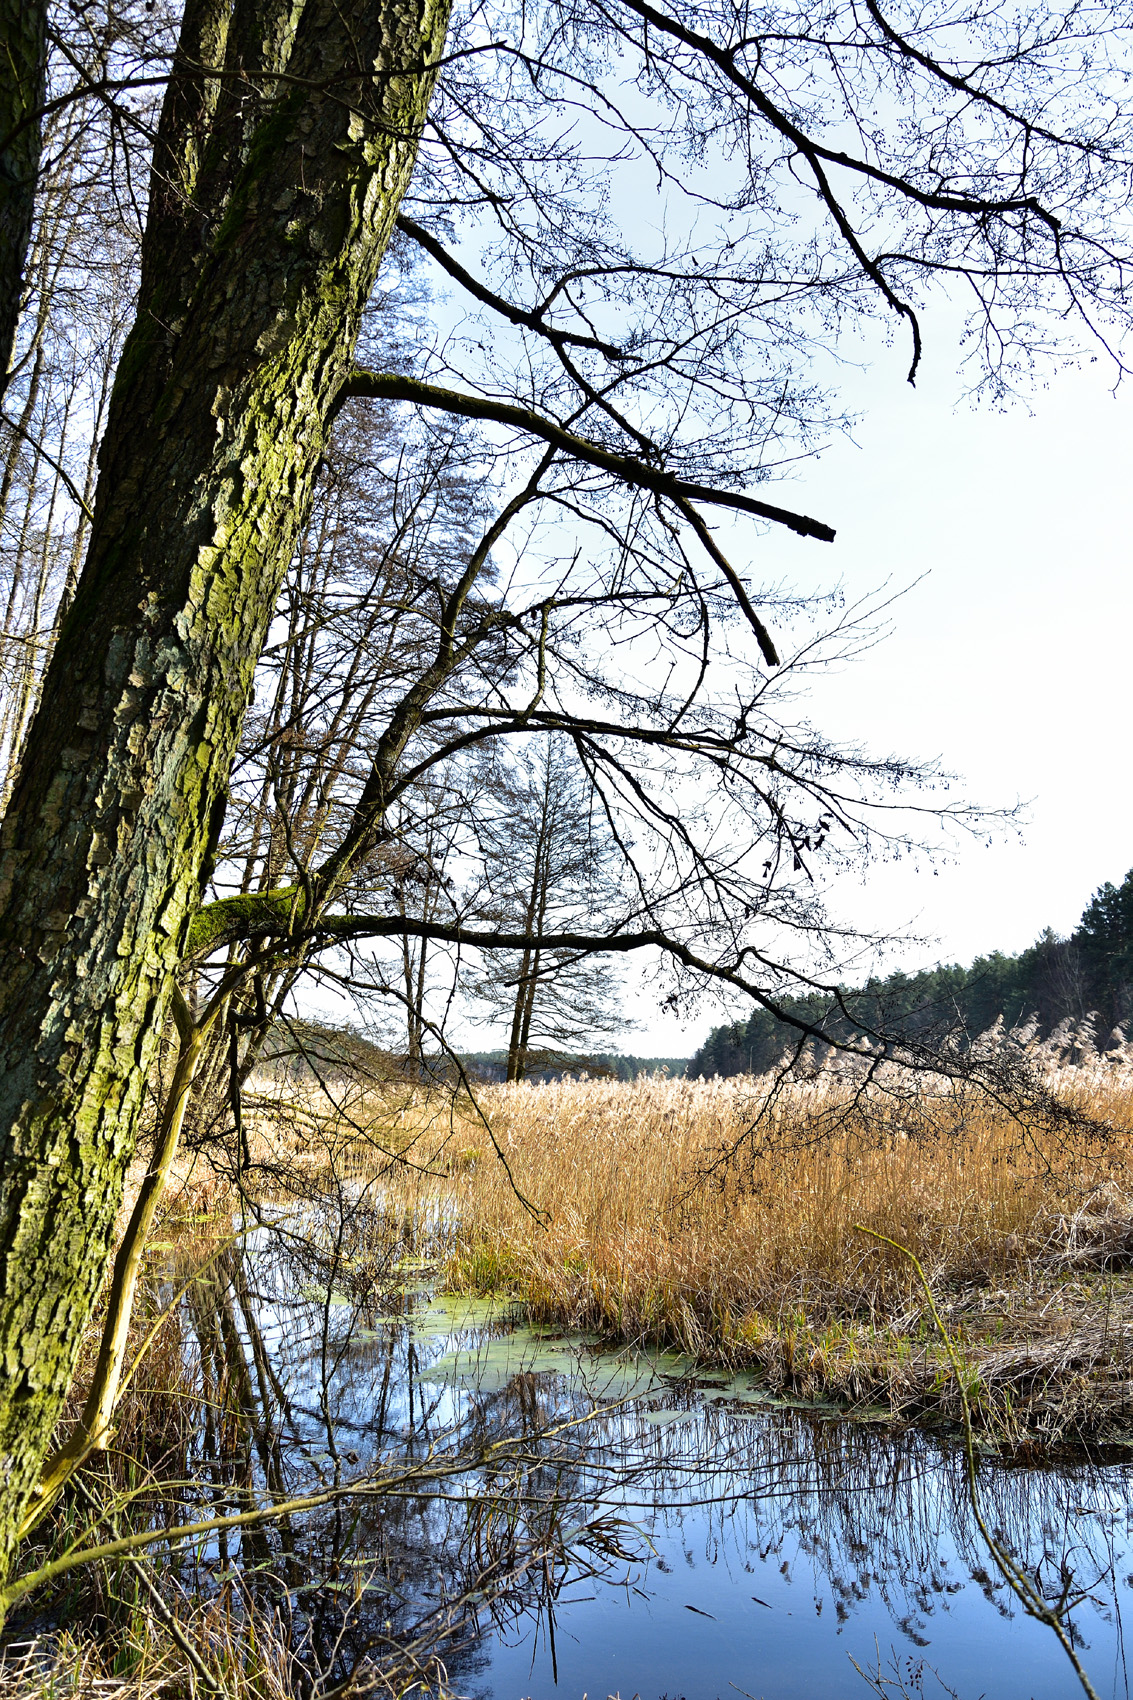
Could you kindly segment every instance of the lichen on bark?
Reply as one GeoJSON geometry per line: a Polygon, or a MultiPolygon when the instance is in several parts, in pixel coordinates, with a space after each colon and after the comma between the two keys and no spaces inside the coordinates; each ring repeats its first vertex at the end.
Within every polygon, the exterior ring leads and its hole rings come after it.
{"type": "Polygon", "coordinates": [[[87,562],[59,639],[0,838],[0,1571],[12,1561],[17,1524],[48,1449],[81,1334],[101,1282],[155,1043],[201,891],[201,874],[268,621],[304,513],[335,402],[350,369],[359,320],[409,178],[447,23],[446,0],[308,0],[285,28],[281,8],[244,0],[189,0],[156,152],[138,315],[119,369],[106,433],[87,562]],[[254,115],[228,110],[221,80],[200,75],[202,42],[231,56],[258,38],[267,70],[289,70],[282,94],[263,84],[254,115]]]}

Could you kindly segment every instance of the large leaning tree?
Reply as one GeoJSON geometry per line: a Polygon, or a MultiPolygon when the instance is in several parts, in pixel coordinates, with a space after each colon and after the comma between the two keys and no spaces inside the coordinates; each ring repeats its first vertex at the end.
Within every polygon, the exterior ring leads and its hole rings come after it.
{"type": "MultiPolygon", "coordinates": [[[[560,0],[451,10],[444,0],[187,0],[172,53],[159,63],[160,34],[138,84],[163,80],[133,321],[108,406],[84,568],[59,630],[0,835],[0,1569],[45,1496],[41,1475],[84,1326],[102,1281],[147,1079],[171,1010],[183,1045],[159,1150],[168,1149],[210,1018],[191,1014],[176,983],[184,965],[222,951],[238,977],[343,936],[428,930],[421,917],[359,915],[359,873],[379,858],[410,745],[447,727],[452,756],[495,728],[571,733],[588,773],[625,738],[751,774],[751,803],[786,825],[767,877],[818,852],[840,807],[837,788],[815,783],[816,752],[761,736],[754,694],[698,722],[695,707],[724,597],[740,612],[764,675],[779,664],[774,635],[705,515],[722,513],[830,541],[831,528],[769,498],[766,481],[830,423],[813,370],[865,318],[898,328],[915,377],[925,309],[949,289],[973,307],[976,355],[993,383],[1010,383],[1055,341],[1119,348],[1128,315],[1128,41],[1117,10],[1036,9],[1032,19],[994,3],[651,4],[646,0],[560,0]],[[367,402],[480,421],[514,466],[493,521],[438,596],[418,674],[395,696],[341,830],[287,882],[201,906],[223,831],[229,776],[261,651],[339,409],[367,402]],[[688,597],[690,667],[656,693],[652,724],[626,728],[616,678],[594,684],[587,711],[548,694],[547,661],[555,642],[569,671],[571,634],[556,634],[558,578],[533,591],[530,567],[517,567],[521,607],[482,609],[476,590],[514,522],[541,501],[612,539],[608,574],[569,594],[569,617],[628,598],[622,645],[688,597]],[[357,363],[358,328],[395,229],[480,317],[393,371],[357,363]],[[519,648],[478,705],[446,698],[469,656],[468,620],[478,644],[503,630],[519,648]],[[790,827],[783,785],[816,797],[814,832],[790,827]],[[651,587],[631,579],[644,551],[657,568],[651,587]]],[[[44,106],[99,101],[137,134],[128,78],[84,72],[61,94],[44,74],[45,40],[72,64],[64,18],[9,3],[1,15],[21,87],[0,100],[1,336],[19,306],[16,271],[44,106]]],[[[767,999],[743,925],[713,955],[680,929],[658,927],[647,890],[618,928],[617,949],[656,945],[767,999]]],[[[437,936],[520,952],[533,942],[447,921],[437,936]]],[[[667,807],[674,844],[683,842],[677,785],[667,807]]],[[[603,939],[568,937],[562,949],[596,949],[603,939]]]]}
{"type": "Polygon", "coordinates": [[[0,1550],[10,1555],[18,1517],[36,1481],[80,1331],[100,1282],[147,1068],[220,821],[225,782],[258,654],[335,407],[350,376],[357,327],[411,172],[447,25],[444,6],[220,6],[201,0],[187,7],[156,143],[137,321],[120,363],[102,451],[95,516],[82,579],[58,645],[6,819],[15,827],[3,853],[4,958],[13,966],[4,994],[3,1390],[0,1423],[0,1550]],[[201,67],[234,67],[213,79],[201,67]]]}

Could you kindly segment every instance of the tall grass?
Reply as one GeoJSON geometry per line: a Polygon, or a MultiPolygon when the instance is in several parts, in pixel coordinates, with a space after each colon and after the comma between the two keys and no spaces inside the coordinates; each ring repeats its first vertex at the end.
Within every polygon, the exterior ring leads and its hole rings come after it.
{"type": "MultiPolygon", "coordinates": [[[[304,1270],[311,1281],[373,1299],[391,1285],[407,1254],[431,1253],[450,1287],[514,1293],[535,1320],[623,1341],[675,1346],[701,1362],[755,1370],[773,1389],[911,1415],[959,1415],[958,1387],[910,1260],[860,1230],[868,1228],[916,1254],[965,1365],[974,1416],[1002,1439],[1129,1438],[1133,1423],[1133,1075],[1127,1061],[1095,1059],[1089,1067],[1047,1068],[1047,1083],[1081,1115],[1014,1119],[987,1097],[919,1077],[880,1092],[832,1072],[785,1088],[770,1081],[587,1081],[481,1088],[477,1102],[422,1087],[340,1084],[331,1100],[311,1086],[269,1084],[254,1093],[245,1124],[244,1171],[186,1152],[165,1203],[132,1331],[131,1357],[157,1329],[119,1410],[114,1448],[101,1462],[100,1487],[125,1502],[142,1477],[156,1494],[193,1481],[202,1424],[217,1430],[243,1410],[238,1382],[205,1377],[180,1295],[187,1277],[201,1305],[230,1278],[249,1196],[302,1201],[304,1270]]],[[[0,1663],[0,1700],[43,1694],[116,1700],[189,1692],[277,1700],[303,1689],[310,1675],[284,1624],[227,1595],[188,1599],[168,1590],[162,1610],[116,1576],[84,1580],[76,1609],[106,1625],[98,1645],[65,1629],[0,1663]]],[[[39,1536],[62,1547],[75,1536],[66,1503],[39,1536]]],[[[391,1693],[417,1675],[391,1666],[370,1674],[391,1693]]],[[[83,1361],[87,1369],[98,1337],[96,1317],[83,1361]]]]}
{"type": "MultiPolygon", "coordinates": [[[[868,1229],[912,1251],[928,1273],[940,1311],[971,1365],[976,1415],[995,1426],[1052,1439],[1133,1431],[1133,1311],[1126,1267],[1133,1259],[1133,1056],[1084,1053],[1071,1068],[1055,1046],[1032,1048],[1026,1065],[1078,1118],[1043,1114],[1041,1092],[1023,1123],[983,1092],[923,1076],[888,1079],[880,1090],[833,1070],[785,1088],[771,1081],[596,1080],[480,1088],[477,1100],[404,1083],[337,1082],[328,1098],[315,1083],[258,1083],[245,1122],[252,1167],[240,1187],[315,1199],[339,1190],[345,1211],[360,1186],[378,1187],[383,1206],[374,1247],[355,1247],[361,1265],[420,1250],[443,1256],[448,1286],[516,1294],[537,1321],[596,1332],[611,1340],[671,1345],[703,1361],[759,1371],[772,1388],[904,1411],[958,1413],[958,1397],[910,1261],[860,1230],[868,1229]]],[[[240,1188],[198,1164],[181,1172],[162,1232],[195,1238],[194,1211],[218,1223],[238,1202],[240,1188]]]]}
{"type": "Polygon", "coordinates": [[[295,1700],[325,1692],[340,1700],[384,1699],[431,1688],[440,1700],[448,1700],[442,1665],[409,1662],[385,1672],[368,1664],[352,1679],[321,1685],[312,1676],[303,1641],[283,1615],[256,1607],[232,1587],[217,1597],[193,1600],[178,1596],[158,1612],[140,1596],[131,1610],[118,1609],[115,1620],[101,1623],[93,1636],[91,1623],[53,1630],[0,1650],[0,1700],[295,1700]]]}
{"type": "Polygon", "coordinates": [[[483,1102],[511,1172],[486,1157],[450,1180],[460,1239],[446,1273],[457,1287],[508,1289],[524,1297],[534,1317],[628,1341],[665,1343],[705,1359],[761,1369],[774,1386],[856,1400],[884,1398],[897,1407],[950,1401],[930,1318],[909,1261],[859,1230],[869,1228],[913,1251],[928,1272],[948,1324],[978,1360],[985,1402],[998,1416],[1059,1432],[1088,1427],[1125,1404],[1128,1369],[1120,1269],[1133,1255],[1133,1077],[1124,1067],[1066,1071],[1058,1085],[1094,1125],[1023,1127],[984,1097],[924,1088],[871,1103],[834,1076],[790,1088],[766,1104],[764,1082],[591,1081],[492,1088],[483,1102]],[[1090,1382],[1088,1398],[1068,1398],[1070,1371],[1090,1382]]]}

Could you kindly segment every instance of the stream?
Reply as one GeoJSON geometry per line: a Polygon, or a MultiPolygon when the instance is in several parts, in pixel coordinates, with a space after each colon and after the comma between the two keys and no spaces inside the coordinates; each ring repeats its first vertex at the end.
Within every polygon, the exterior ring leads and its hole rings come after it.
{"type": "MultiPolygon", "coordinates": [[[[424,1470],[395,1493],[340,1502],[217,1542],[193,1555],[193,1584],[215,1586],[239,1572],[245,1586],[286,1603],[330,1665],[397,1643],[426,1645],[446,1625],[442,1654],[452,1692],[482,1700],[632,1700],[811,1700],[870,1695],[1060,1700],[1081,1690],[1049,1628],[1027,1617],[998,1572],[975,1523],[958,1440],[891,1422],[879,1410],[850,1421],[833,1408],[770,1398],[747,1377],[704,1371],[671,1353],[611,1352],[592,1339],[521,1326],[505,1306],[437,1294],[427,1266],[403,1257],[364,1288],[329,1285],[283,1217],[257,1230],[190,1298],[187,1336],[207,1400],[223,1382],[238,1391],[242,1420],[226,1434],[206,1423],[187,1473],[207,1485],[193,1508],[235,1506],[237,1490],[277,1495],[357,1480],[384,1461],[424,1470]]],[[[1075,1646],[1102,1700],[1130,1695],[1122,1616],[1133,1586],[1129,1450],[1041,1469],[980,1457],[979,1490],[986,1520],[1001,1542],[1037,1569],[1048,1598],[1070,1589],[1075,1646]]]]}

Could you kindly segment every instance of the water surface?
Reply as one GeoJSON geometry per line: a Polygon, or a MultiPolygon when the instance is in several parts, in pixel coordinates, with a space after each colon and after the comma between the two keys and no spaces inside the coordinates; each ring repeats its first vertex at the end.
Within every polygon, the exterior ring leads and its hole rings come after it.
{"type": "MultiPolygon", "coordinates": [[[[196,1466],[217,1504],[249,1485],[284,1495],[312,1482],[353,1481],[381,1462],[478,1455],[476,1467],[375,1500],[351,1501],[211,1548],[203,1560],[217,1581],[236,1568],[266,1590],[276,1589],[345,1666],[361,1651],[459,1624],[444,1653],[452,1688],[477,1700],[730,1699],[833,1700],[872,1692],[855,1663],[882,1680],[884,1694],[1057,1700],[1081,1691],[1049,1629],[1027,1617],[998,1573],[975,1524],[957,1439],[878,1421],[848,1422],[835,1409],[773,1401],[748,1378],[706,1374],[673,1355],[607,1352],[596,1341],[523,1328],[499,1305],[435,1296],[425,1267],[392,1260],[379,1278],[337,1286],[284,1220],[258,1231],[190,1305],[205,1382],[245,1378],[243,1448],[218,1432],[203,1438],[196,1466]],[[523,1447],[487,1455],[484,1448],[517,1438],[523,1447]]],[[[1041,1469],[981,1458],[978,1490],[995,1535],[1037,1570],[1051,1598],[1070,1587],[1076,1644],[1100,1696],[1128,1699],[1122,1613],[1133,1583],[1130,1470],[1117,1450],[1114,1460],[1041,1469]]]]}

